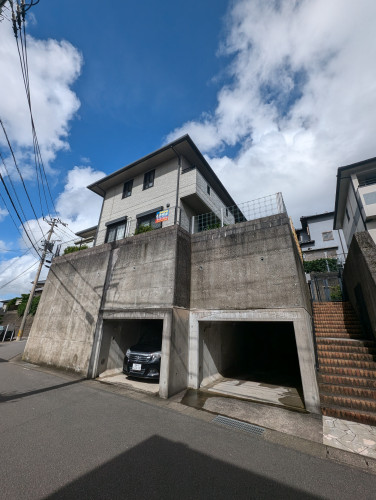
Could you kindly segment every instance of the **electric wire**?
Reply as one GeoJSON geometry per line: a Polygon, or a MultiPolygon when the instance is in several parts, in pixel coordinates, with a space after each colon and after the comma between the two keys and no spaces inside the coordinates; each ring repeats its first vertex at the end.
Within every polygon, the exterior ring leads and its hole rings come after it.
{"type": "Polygon", "coordinates": [[[34,263],[29,267],[21,273],[11,280],[4,284],[0,286],[0,290],[4,288],[11,283],[15,281],[32,268],[39,264],[38,260],[37,262],[34,263]]]}
{"type": "Polygon", "coordinates": [[[45,186],[46,186],[55,215],[57,212],[51,192],[48,181],[42,157],[38,139],[35,126],[34,118],[32,110],[29,77],[27,50],[26,23],[25,16],[27,10],[26,5],[30,7],[40,2],[38,1],[39,2],[29,4],[21,3],[21,6],[17,0],[16,14],[12,6],[13,30],[15,35],[21,68],[26,94],[30,114],[33,140],[33,145],[38,185],[38,190],[40,201],[42,214],[44,217],[40,192],[40,183],[42,187],[48,215],[51,217],[45,186]],[[20,35],[18,39],[18,31],[20,35]]]}
{"type": "MultiPolygon", "coordinates": [[[[38,223],[40,230],[41,228],[42,234],[44,234],[39,222],[39,220],[36,214],[34,207],[32,203],[28,192],[21,172],[18,166],[13,149],[12,147],[2,119],[0,118],[0,124],[4,134],[13,158],[13,160],[20,178],[29,202],[33,212],[34,216],[38,223]]],[[[1,154],[1,156],[3,165],[6,168],[9,179],[11,179],[5,163],[4,159],[1,154]]],[[[22,212],[26,221],[26,217],[22,209],[22,212]]],[[[21,208],[23,207],[20,204],[21,208]]],[[[15,190],[13,186],[14,192],[15,190]]]]}
{"type": "Polygon", "coordinates": [[[15,257],[11,259],[11,263],[6,268],[2,269],[1,268],[1,272],[3,275],[5,271],[6,271],[13,266],[14,262],[13,261],[14,259],[23,257],[27,253],[31,250],[27,249],[25,252],[20,255],[15,257]]]}
{"type": "Polygon", "coordinates": [[[33,248],[39,257],[41,257],[38,250],[35,246],[28,232],[25,227],[23,222],[16,207],[5,183],[2,175],[0,173],[0,180],[2,183],[7,194],[9,199],[10,199],[11,203],[24,230],[26,235],[28,238],[33,248]]]}
{"type": "MultiPolygon", "coordinates": [[[[13,183],[12,179],[10,175],[6,163],[0,151],[0,158],[4,167],[8,177],[11,185],[19,206],[21,212],[24,218],[25,222],[28,228],[32,235],[32,232],[29,223],[25,214],[13,183]]],[[[33,248],[35,248],[33,243],[37,244],[37,240],[35,239],[34,243],[32,242],[30,237],[25,227],[22,219],[20,216],[8,189],[4,180],[3,176],[0,174],[1,181],[12,204],[15,210],[24,230],[32,244],[33,248]]],[[[44,237],[44,234],[42,229],[40,226],[38,218],[38,224],[40,228],[44,237]]],[[[0,121],[1,123],[1,118],[0,121]]]]}

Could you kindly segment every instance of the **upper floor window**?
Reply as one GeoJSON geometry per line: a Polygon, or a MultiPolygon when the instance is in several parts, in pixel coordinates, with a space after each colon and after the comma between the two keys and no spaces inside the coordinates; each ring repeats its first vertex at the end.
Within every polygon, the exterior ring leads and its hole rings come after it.
{"type": "Polygon", "coordinates": [[[327,241],[332,240],[334,239],[333,232],[331,231],[327,231],[329,232],[324,232],[322,233],[323,241],[327,241]]]}
{"type": "Polygon", "coordinates": [[[209,185],[207,185],[207,194],[210,195],[211,189],[209,185]]]}
{"type": "Polygon", "coordinates": [[[153,187],[154,183],[155,173],[155,169],[144,174],[144,179],[143,188],[144,190],[149,188],[153,187]]]}
{"type": "Polygon", "coordinates": [[[133,183],[133,179],[129,181],[128,180],[125,184],[124,182],[123,193],[123,198],[128,197],[130,197],[132,193],[133,183]]]}

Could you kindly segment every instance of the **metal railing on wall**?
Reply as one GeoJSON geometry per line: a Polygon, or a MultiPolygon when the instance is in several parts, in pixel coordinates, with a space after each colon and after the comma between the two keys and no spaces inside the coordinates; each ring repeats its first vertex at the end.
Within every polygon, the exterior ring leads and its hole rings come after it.
{"type": "Polygon", "coordinates": [[[281,192],[232,206],[220,208],[215,212],[210,212],[192,217],[191,228],[191,233],[197,233],[203,231],[222,227],[242,222],[255,220],[260,218],[279,214],[283,213],[288,214],[285,205],[281,192]]]}

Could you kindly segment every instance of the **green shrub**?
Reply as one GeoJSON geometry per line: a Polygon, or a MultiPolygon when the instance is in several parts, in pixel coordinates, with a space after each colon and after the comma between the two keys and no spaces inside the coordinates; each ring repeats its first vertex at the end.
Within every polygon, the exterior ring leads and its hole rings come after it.
{"type": "Polygon", "coordinates": [[[342,293],[340,285],[330,286],[330,297],[332,301],[337,301],[335,300],[341,301],[342,299],[342,293]]]}
{"type": "Polygon", "coordinates": [[[87,245],[83,245],[81,246],[69,246],[64,249],[64,255],[68,254],[82,250],[87,249],[88,247],[87,245]]]}
{"type": "Polygon", "coordinates": [[[328,272],[328,268],[329,266],[329,271],[333,272],[338,270],[338,263],[336,258],[321,258],[316,260],[308,261],[303,261],[304,267],[304,271],[307,273],[316,272],[320,273],[321,272],[328,272]]]}
{"type": "Polygon", "coordinates": [[[138,227],[137,227],[135,231],[134,235],[136,235],[148,232],[153,230],[154,229],[150,226],[152,225],[142,225],[138,227]]]}

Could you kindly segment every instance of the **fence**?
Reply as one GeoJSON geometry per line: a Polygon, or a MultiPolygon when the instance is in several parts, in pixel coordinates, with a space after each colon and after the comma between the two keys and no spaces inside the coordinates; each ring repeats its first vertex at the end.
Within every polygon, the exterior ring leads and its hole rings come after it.
{"type": "Polygon", "coordinates": [[[260,218],[283,213],[287,214],[286,208],[281,192],[236,205],[219,209],[217,212],[211,212],[192,217],[191,232],[195,233],[247,221],[255,220],[260,218]]]}

